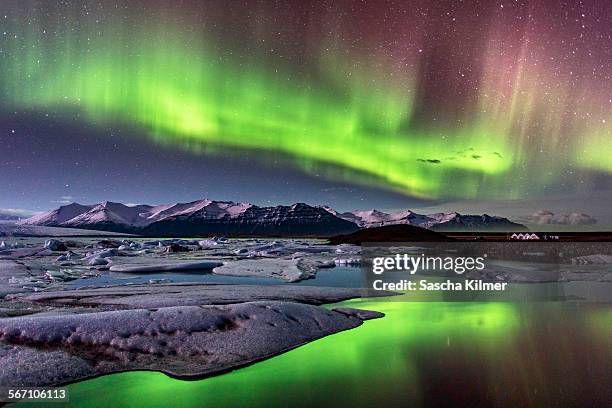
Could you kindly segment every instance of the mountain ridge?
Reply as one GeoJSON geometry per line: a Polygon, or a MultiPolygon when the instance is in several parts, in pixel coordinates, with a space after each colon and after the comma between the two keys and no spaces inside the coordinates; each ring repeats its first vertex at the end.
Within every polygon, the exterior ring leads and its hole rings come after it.
{"type": "Polygon", "coordinates": [[[468,215],[455,212],[443,213],[421,214],[408,210],[402,210],[397,212],[387,213],[374,209],[363,211],[356,211],[340,213],[326,206],[324,208],[339,217],[355,223],[362,228],[369,228],[386,226],[391,225],[410,225],[442,232],[453,231],[479,231],[483,228],[489,231],[493,230],[506,231],[523,231],[528,229],[521,224],[512,222],[506,218],[497,216],[492,216],[487,214],[477,215],[468,215]]]}
{"type": "Polygon", "coordinates": [[[203,199],[189,202],[157,205],[130,205],[109,201],[97,204],[86,205],[72,203],[21,221],[22,224],[87,229],[149,235],[173,235],[178,236],[210,234],[267,236],[328,236],[354,232],[358,229],[400,224],[410,225],[437,231],[468,231],[497,229],[507,231],[523,231],[527,228],[505,218],[487,215],[463,215],[456,212],[449,213],[419,214],[409,210],[387,213],[374,209],[341,213],[328,206],[313,206],[303,203],[263,207],[245,202],[221,201],[203,199]]]}

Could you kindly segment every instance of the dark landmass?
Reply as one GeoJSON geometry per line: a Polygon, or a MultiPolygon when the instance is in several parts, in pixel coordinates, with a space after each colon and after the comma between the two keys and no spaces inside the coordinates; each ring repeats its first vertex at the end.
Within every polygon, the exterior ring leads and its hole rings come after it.
{"type": "Polygon", "coordinates": [[[338,235],[330,238],[329,243],[333,245],[346,244],[360,245],[367,242],[441,242],[452,241],[454,240],[443,234],[423,228],[402,224],[391,225],[379,227],[365,228],[353,233],[344,235],[338,235]]]}

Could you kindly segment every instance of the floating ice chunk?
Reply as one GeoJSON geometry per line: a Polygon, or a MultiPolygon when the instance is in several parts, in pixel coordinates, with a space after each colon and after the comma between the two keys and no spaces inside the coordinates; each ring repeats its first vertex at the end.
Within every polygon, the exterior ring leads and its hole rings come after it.
{"type": "Polygon", "coordinates": [[[87,254],[85,258],[86,260],[92,258],[106,258],[119,255],[119,251],[116,249],[107,249],[105,250],[92,252],[87,254]]]}
{"type": "Polygon", "coordinates": [[[63,251],[67,250],[67,248],[65,244],[61,241],[54,239],[50,239],[45,241],[44,248],[48,249],[52,251],[63,251]]]}
{"type": "Polygon", "coordinates": [[[105,258],[99,257],[94,257],[87,260],[87,264],[93,266],[103,266],[108,264],[109,262],[109,260],[105,258]]]}
{"type": "Polygon", "coordinates": [[[77,279],[79,276],[74,274],[69,271],[55,271],[47,270],[49,271],[45,272],[44,278],[51,281],[69,281],[77,279]]]}
{"type": "Polygon", "coordinates": [[[206,248],[213,247],[218,245],[218,242],[214,240],[208,239],[206,240],[202,240],[198,241],[198,245],[202,248],[206,248]]]}
{"type": "Polygon", "coordinates": [[[220,275],[237,276],[246,276],[272,278],[276,278],[291,282],[295,282],[309,277],[311,273],[301,270],[298,266],[298,260],[294,259],[280,259],[276,258],[272,259],[243,259],[236,261],[227,263],[214,269],[213,273],[220,275]]]}

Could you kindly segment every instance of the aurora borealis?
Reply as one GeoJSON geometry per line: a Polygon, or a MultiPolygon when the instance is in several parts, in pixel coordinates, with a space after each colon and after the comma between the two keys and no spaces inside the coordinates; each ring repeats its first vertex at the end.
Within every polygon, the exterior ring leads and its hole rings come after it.
{"type": "Polygon", "coordinates": [[[518,199],[560,192],[594,190],[610,186],[612,102],[610,29],[612,22],[609,3],[602,1],[561,4],[553,1],[453,2],[370,2],[74,1],[11,1],[2,2],[0,17],[0,89],[3,95],[0,107],[7,112],[27,112],[102,128],[125,127],[123,135],[137,145],[153,143],[167,152],[185,150],[205,161],[212,157],[248,157],[280,171],[290,168],[348,185],[364,185],[423,199],[468,198],[518,199]]]}

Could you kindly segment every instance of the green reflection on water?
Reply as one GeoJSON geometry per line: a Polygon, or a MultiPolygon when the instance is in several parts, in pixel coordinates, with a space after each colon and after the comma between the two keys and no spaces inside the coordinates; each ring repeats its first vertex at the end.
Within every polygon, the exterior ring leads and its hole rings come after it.
{"type": "MultiPolygon", "coordinates": [[[[609,395],[606,381],[611,353],[609,338],[612,317],[610,304],[584,304],[556,302],[524,303],[402,302],[383,300],[356,299],[338,305],[382,311],[386,314],[385,318],[365,322],[361,327],[326,337],[278,356],[226,374],[198,381],[180,381],[155,372],[130,372],[106,376],[70,385],[70,406],[87,407],[219,407],[352,406],[436,406],[453,401],[476,404],[486,401],[497,406],[603,406],[609,395]]],[[[36,402],[33,407],[44,406],[36,402]]]]}
{"type": "Polygon", "coordinates": [[[97,378],[69,386],[71,405],[82,407],[136,406],[165,407],[172,405],[185,407],[222,406],[258,406],[265,407],[306,405],[315,406],[324,402],[327,406],[336,405],[371,406],[382,400],[394,399],[418,402],[421,398],[419,371],[416,365],[417,353],[432,355],[432,350],[441,350],[467,346],[487,358],[492,358],[496,350],[507,349],[519,328],[519,317],[515,306],[507,303],[429,303],[352,300],[341,305],[382,311],[386,314],[385,318],[366,322],[362,327],[327,337],[273,358],[227,374],[198,381],[179,381],[156,372],[129,372],[97,378]],[[387,393],[393,389],[392,397],[387,393]]]}

